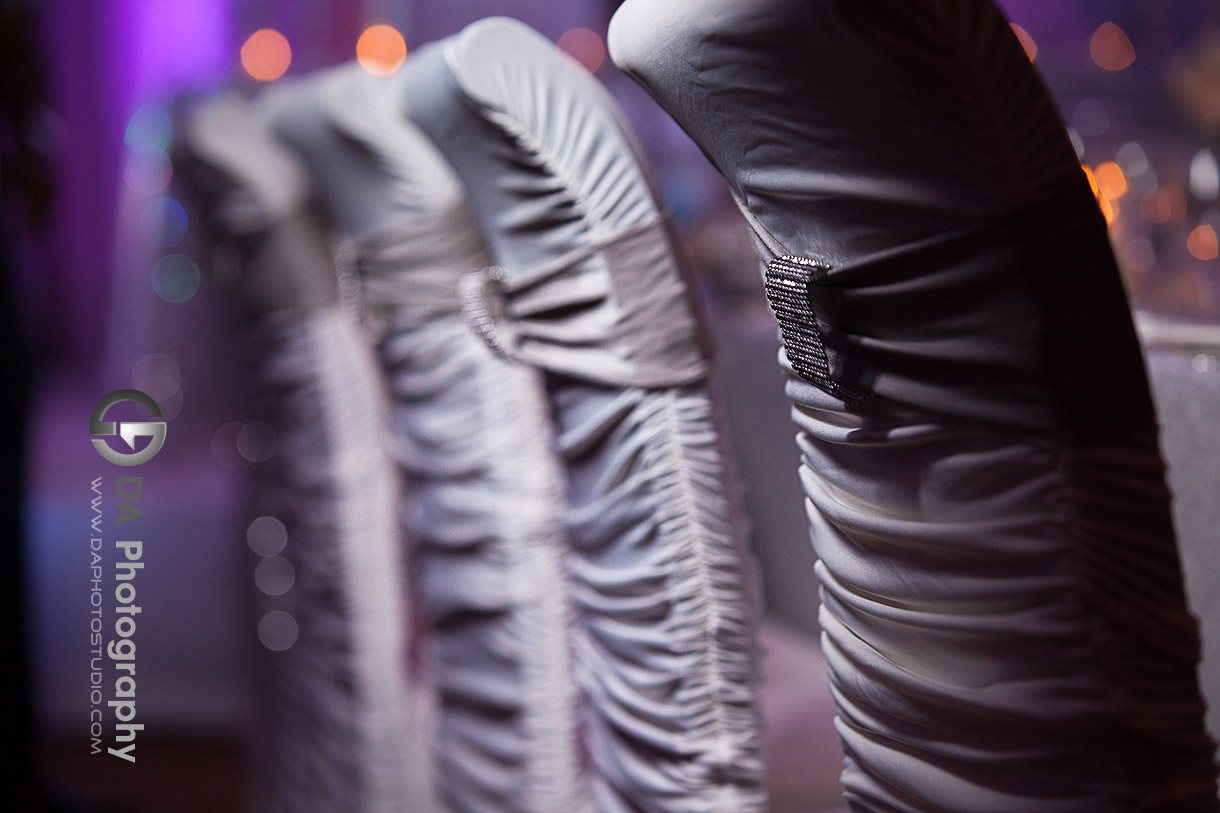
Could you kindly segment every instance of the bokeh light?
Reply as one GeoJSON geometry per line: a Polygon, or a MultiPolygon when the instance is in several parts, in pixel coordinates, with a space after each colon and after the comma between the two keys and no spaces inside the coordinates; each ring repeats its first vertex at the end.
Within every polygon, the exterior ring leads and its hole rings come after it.
{"type": "Polygon", "coordinates": [[[236,471],[248,468],[249,462],[240,453],[238,449],[238,436],[245,424],[240,422],[227,422],[218,427],[213,434],[210,445],[213,457],[219,465],[227,469],[236,471]]]}
{"type": "Polygon", "coordinates": [[[138,144],[131,150],[124,168],[124,181],[129,188],[138,194],[151,196],[161,194],[169,184],[172,177],[172,169],[169,157],[164,150],[154,144],[138,144]]]}
{"type": "Polygon", "coordinates": [[[1149,171],[1150,167],[1146,154],[1139,142],[1131,141],[1122,145],[1117,151],[1115,160],[1127,176],[1140,176],[1149,171]]]}
{"type": "Polygon", "coordinates": [[[261,592],[269,596],[282,596],[290,590],[295,582],[295,570],[289,561],[279,556],[272,556],[261,560],[255,568],[254,577],[256,585],[261,592]]]}
{"type": "Polygon", "coordinates": [[[1109,161],[1098,165],[1094,172],[1096,183],[1102,195],[1112,200],[1117,200],[1126,194],[1128,187],[1126,178],[1122,170],[1116,162],[1109,161]]]}
{"type": "Polygon", "coordinates": [[[357,41],[356,50],[357,61],[367,72],[379,76],[386,76],[395,72],[403,63],[407,55],[407,49],[405,41],[398,29],[389,24],[379,23],[367,27],[362,33],[357,41]]]}
{"type": "Polygon", "coordinates": [[[579,27],[568,30],[560,36],[556,44],[558,48],[568,54],[591,73],[595,73],[603,64],[605,57],[605,47],[600,35],[588,28],[579,27]]]}
{"type": "Polygon", "coordinates": [[[240,49],[241,63],[247,74],[256,80],[266,82],[276,80],[285,74],[292,61],[291,48],[286,38],[278,31],[268,28],[256,30],[245,42],[240,49]]]}
{"type": "Polygon", "coordinates": [[[184,255],[175,253],[164,256],[157,261],[152,270],[151,276],[153,288],[162,299],[172,303],[181,303],[190,299],[199,291],[201,280],[199,268],[192,260],[184,255]]]}
{"type": "Polygon", "coordinates": [[[266,423],[257,421],[245,424],[237,434],[237,448],[242,457],[253,464],[267,461],[274,455],[278,447],[278,437],[274,430],[266,423]]]}
{"type": "Polygon", "coordinates": [[[264,615],[258,626],[258,636],[261,643],[270,650],[277,651],[283,651],[289,649],[295,644],[299,634],[298,624],[293,616],[286,612],[278,610],[273,610],[264,615]]]}
{"type": "Polygon", "coordinates": [[[1220,195],[1220,166],[1214,153],[1206,147],[1197,152],[1192,160],[1189,172],[1189,184],[1192,194],[1198,199],[1205,202],[1216,200],[1220,195]]]}
{"type": "Polygon", "coordinates": [[[133,366],[132,381],[134,387],[146,393],[161,404],[168,402],[178,393],[181,387],[181,374],[177,363],[167,355],[155,353],[142,356],[133,366]]]}
{"type": "Polygon", "coordinates": [[[1114,22],[1106,22],[1095,31],[1090,40],[1089,53],[1094,62],[1104,70],[1113,72],[1120,71],[1128,67],[1135,61],[1136,55],[1132,44],[1124,31],[1114,22]]]}
{"type": "Polygon", "coordinates": [[[1187,240],[1187,246],[1192,256],[1199,260],[1208,261],[1214,260],[1220,257],[1220,240],[1214,227],[1209,224],[1201,224],[1192,230],[1187,240]]]}
{"type": "Polygon", "coordinates": [[[1101,193],[1093,170],[1087,165],[1082,165],[1082,169],[1089,183],[1095,197],[1100,197],[1101,193]]]}
{"type": "Polygon", "coordinates": [[[129,121],[124,137],[125,144],[131,149],[141,145],[151,145],[163,151],[167,150],[172,139],[173,129],[172,120],[166,111],[154,105],[144,105],[137,109],[129,121]]]}
{"type": "Polygon", "coordinates": [[[1118,205],[1106,195],[1100,184],[1097,173],[1087,165],[1081,165],[1089,184],[1108,225],[1112,225],[1118,217],[1118,205]]]}
{"type": "Polygon", "coordinates": [[[140,218],[139,225],[141,233],[150,244],[164,248],[175,246],[185,237],[188,227],[188,217],[183,207],[171,198],[163,197],[156,197],[146,203],[140,218]]]}
{"type": "Polygon", "coordinates": [[[1037,51],[1037,46],[1031,35],[1023,28],[1012,22],[1011,26],[1027,56],[1031,62],[1036,59],[1037,51]]]}
{"type": "Polygon", "coordinates": [[[273,516],[260,516],[251,522],[247,528],[246,537],[248,546],[255,554],[266,557],[278,555],[285,547],[287,542],[287,531],[282,522],[273,516]]]}
{"type": "Polygon", "coordinates": [[[1074,128],[1082,137],[1094,137],[1102,135],[1109,129],[1111,122],[1109,114],[1104,104],[1096,98],[1086,98],[1077,104],[1073,111],[1072,118],[1072,124],[1074,128]]]}

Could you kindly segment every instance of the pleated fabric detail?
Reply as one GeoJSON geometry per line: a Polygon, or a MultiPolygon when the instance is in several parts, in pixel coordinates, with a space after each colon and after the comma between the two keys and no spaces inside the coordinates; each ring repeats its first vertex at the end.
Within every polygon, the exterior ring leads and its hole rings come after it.
{"type": "Polygon", "coordinates": [[[823,602],[823,638],[846,758],[843,782],[855,810],[1004,811],[1214,810],[1215,770],[1193,666],[1198,658],[1197,628],[1187,609],[1147,384],[1100,217],[1083,183],[1078,188],[991,224],[873,254],[809,281],[809,303],[835,379],[870,388],[874,396],[854,403],[798,373],[787,351],[780,351],[795,419],[823,602]],[[1086,301],[1098,309],[1085,332],[1078,327],[1079,305],[1086,301]]]}
{"type": "Polygon", "coordinates": [[[286,650],[267,653],[263,683],[266,708],[257,755],[261,811],[428,811],[425,775],[412,753],[409,688],[405,646],[407,623],[396,514],[397,478],[380,439],[385,400],[371,352],[347,313],[334,307],[306,313],[270,313],[255,327],[260,355],[260,383],[279,442],[272,468],[262,483],[260,504],[286,526],[288,542],[283,554],[295,571],[295,583],[283,596],[261,599],[261,609],[285,612],[295,620],[298,635],[286,650]]]}
{"type": "Polygon", "coordinates": [[[764,264],[826,269],[808,275],[807,300],[791,292],[777,308],[786,348],[778,354],[792,406],[822,598],[823,640],[846,758],[843,781],[852,810],[993,812],[1217,810],[1213,743],[1204,731],[1195,669],[1199,655],[1195,624],[1185,603],[1147,378],[1105,226],[1051,99],[998,7],[987,0],[672,1],[627,0],[615,15],[608,37],[614,59],[669,111],[724,174],[754,233],[764,264]],[[869,395],[849,400],[825,381],[869,395]]]}
{"type": "MultiPolygon", "coordinates": [[[[496,359],[468,330],[457,308],[456,283],[461,265],[450,266],[449,312],[442,312],[440,296],[430,297],[428,273],[441,271],[424,265],[419,304],[382,304],[384,332],[380,350],[394,404],[390,443],[408,481],[402,521],[415,549],[419,603],[427,619],[431,678],[439,699],[434,756],[444,799],[454,811],[578,811],[590,809],[577,728],[578,697],[571,660],[561,472],[553,450],[543,386],[537,372],[496,359]]],[[[416,281],[410,264],[403,264],[395,301],[408,299],[416,281]]],[[[377,255],[378,267],[402,250],[377,255]]]]}
{"type": "Polygon", "coordinates": [[[278,441],[274,457],[253,469],[253,507],[283,524],[287,537],[283,550],[266,559],[291,577],[277,584],[262,583],[257,605],[262,640],[251,788],[255,809],[269,811],[368,811],[433,813],[424,755],[419,750],[406,646],[408,613],[397,521],[398,478],[381,442],[385,416],[384,392],[373,354],[350,313],[340,305],[328,239],[318,217],[308,208],[309,184],[304,169],[274,137],[264,110],[229,93],[184,112],[174,163],[198,197],[217,247],[216,280],[253,322],[250,346],[255,357],[255,387],[278,441]]]}
{"type": "Polygon", "coordinates": [[[590,805],[576,729],[577,695],[568,639],[569,615],[564,560],[562,487],[539,376],[531,370],[513,367],[492,356],[465,327],[459,310],[458,281],[464,272],[487,265],[486,247],[457,180],[437,149],[401,115],[398,78],[377,79],[353,64],[337,71],[321,92],[328,122],[358,159],[362,180],[387,203],[380,225],[350,237],[343,246],[345,289],[377,344],[394,405],[391,428],[385,439],[408,482],[401,508],[404,533],[410,541],[417,602],[422,612],[428,675],[437,697],[435,739],[431,743],[441,797],[453,811],[583,811],[590,805]]]}
{"type": "Polygon", "coordinates": [[[498,354],[521,363],[606,384],[624,386],[676,386],[706,378],[710,365],[698,343],[690,339],[697,331],[689,308],[684,280],[675,271],[666,223],[658,216],[578,248],[540,266],[522,270],[496,269],[493,277],[486,272],[471,272],[464,284],[463,307],[472,326],[498,354]]]}
{"type": "Polygon", "coordinates": [[[756,580],[743,551],[741,524],[724,486],[732,477],[720,446],[707,392],[696,389],[571,391],[564,396],[582,403],[569,411],[559,443],[570,474],[573,597],[579,622],[577,652],[582,684],[590,697],[588,733],[599,760],[594,786],[599,811],[762,811],[766,803],[758,780],[761,770],[758,714],[754,702],[756,580]]]}
{"type": "Polygon", "coordinates": [[[463,181],[498,271],[478,278],[471,315],[490,345],[544,373],[565,466],[578,676],[588,702],[586,729],[595,805],[599,813],[760,810],[764,806],[751,640],[756,603],[752,572],[728,489],[733,477],[717,448],[707,374],[709,367],[690,287],[636,152],[604,90],[535,32],[512,20],[490,18],[417,53],[404,74],[408,113],[446,155],[463,181]]]}

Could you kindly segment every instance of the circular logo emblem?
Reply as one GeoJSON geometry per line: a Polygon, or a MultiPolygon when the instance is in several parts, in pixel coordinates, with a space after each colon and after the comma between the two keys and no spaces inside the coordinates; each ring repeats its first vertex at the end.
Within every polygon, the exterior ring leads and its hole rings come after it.
{"type": "Polygon", "coordinates": [[[110,463],[122,466],[135,466],[151,460],[161,448],[165,440],[167,426],[159,405],[147,394],[135,389],[121,389],[108,394],[95,406],[90,421],[90,434],[94,436],[92,442],[99,454],[110,463]],[[142,421],[105,421],[105,415],[112,406],[123,401],[132,401],[145,407],[156,420],[142,421]],[[113,449],[103,437],[119,436],[132,451],[126,452],[113,449]],[[136,439],[140,437],[147,437],[151,440],[142,450],[136,451],[136,439]]]}

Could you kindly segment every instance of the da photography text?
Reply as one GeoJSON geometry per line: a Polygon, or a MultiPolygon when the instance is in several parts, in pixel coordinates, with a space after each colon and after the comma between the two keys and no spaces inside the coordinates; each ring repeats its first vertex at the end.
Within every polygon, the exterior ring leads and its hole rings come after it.
{"type": "Polygon", "coordinates": [[[144,609],[138,601],[138,584],[145,566],[140,502],[144,489],[144,478],[132,469],[149,461],[160,451],[166,439],[166,423],[158,403],[140,390],[118,389],[100,400],[89,419],[93,446],[105,461],[121,469],[110,476],[96,476],[90,483],[89,567],[90,571],[89,637],[90,655],[90,741],[92,754],[106,753],[132,763],[136,761],[136,738],[145,725],[137,720],[137,628],[144,609]],[[107,420],[113,413],[129,414],[132,408],[117,408],[126,401],[140,405],[150,417],[133,420],[107,420]]]}

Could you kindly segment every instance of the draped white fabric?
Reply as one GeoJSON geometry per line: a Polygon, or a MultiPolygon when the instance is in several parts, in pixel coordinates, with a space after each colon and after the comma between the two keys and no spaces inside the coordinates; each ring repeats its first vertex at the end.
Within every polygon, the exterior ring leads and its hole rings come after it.
{"type": "Polygon", "coordinates": [[[1213,742],[1205,735],[1195,669],[1199,655],[1196,625],[1186,607],[1147,380],[1105,226],[1049,97],[1000,11],[987,0],[757,0],[626,1],[611,22],[612,57],[676,118],[725,177],[755,233],[785,345],[780,357],[793,407],[823,603],[823,640],[846,758],[843,780],[853,811],[1214,811],[1217,807],[1213,742]]]}
{"type": "Polygon", "coordinates": [[[336,305],[306,313],[273,313],[263,317],[255,332],[261,358],[259,384],[280,444],[271,475],[263,479],[256,505],[285,525],[288,541],[282,556],[294,566],[295,582],[285,595],[261,601],[263,611],[285,612],[295,620],[298,632],[292,647],[266,654],[265,713],[257,757],[260,811],[430,811],[421,787],[423,774],[412,760],[412,735],[404,642],[406,630],[401,560],[396,523],[396,478],[381,439],[382,382],[367,344],[348,313],[336,305]]]}
{"type": "Polygon", "coordinates": [[[590,807],[576,728],[577,697],[569,646],[569,597],[564,571],[563,488],[541,379],[537,372],[499,359],[465,326],[457,286],[461,275],[489,263],[482,237],[450,169],[424,136],[403,120],[388,84],[361,71],[340,71],[322,89],[328,123],[366,157],[369,175],[344,179],[355,192],[377,193],[389,202],[380,225],[348,240],[342,254],[356,274],[359,305],[377,338],[382,368],[393,403],[388,445],[407,480],[401,513],[405,533],[411,541],[416,594],[426,629],[429,678],[439,701],[433,752],[440,796],[455,811],[571,811],[577,813],[590,807]]]}
{"type": "Polygon", "coordinates": [[[516,21],[491,19],[416,53],[405,69],[405,109],[455,166],[500,272],[477,277],[467,311],[488,342],[509,357],[544,371],[566,477],[570,588],[574,606],[574,651],[581,688],[588,700],[585,722],[594,802],[599,813],[673,811],[743,813],[764,809],[752,646],[756,604],[753,572],[729,490],[733,475],[720,445],[695,306],[645,174],[605,91],[545,40],[516,21]]]}
{"type": "Polygon", "coordinates": [[[227,96],[188,113],[178,168],[191,179],[217,239],[239,255],[241,274],[233,287],[237,305],[252,315],[257,392],[278,442],[276,456],[257,467],[253,506],[282,525],[288,538],[279,554],[294,576],[286,587],[258,597],[259,617],[279,619],[292,629],[265,631],[252,790],[257,809],[269,811],[429,811],[422,769],[412,750],[405,638],[407,627],[399,535],[396,523],[397,478],[383,445],[384,395],[374,357],[350,313],[339,305],[331,254],[322,223],[307,210],[308,183],[302,167],[272,139],[269,124],[256,109],[227,96]]]}

